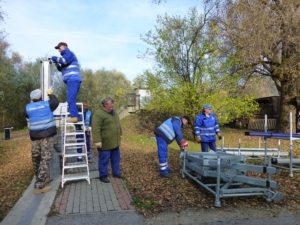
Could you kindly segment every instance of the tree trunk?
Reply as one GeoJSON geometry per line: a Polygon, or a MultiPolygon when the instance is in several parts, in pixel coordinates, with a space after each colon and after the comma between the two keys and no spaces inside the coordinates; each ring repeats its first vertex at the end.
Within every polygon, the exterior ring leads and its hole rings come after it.
{"type": "Polygon", "coordinates": [[[281,132],[285,132],[285,133],[290,131],[290,119],[289,117],[291,111],[292,113],[292,120],[293,132],[297,131],[296,130],[296,122],[295,124],[296,118],[295,95],[296,87],[296,81],[292,80],[288,80],[290,81],[283,81],[281,82],[281,86],[280,113],[277,125],[278,130],[281,132]]]}

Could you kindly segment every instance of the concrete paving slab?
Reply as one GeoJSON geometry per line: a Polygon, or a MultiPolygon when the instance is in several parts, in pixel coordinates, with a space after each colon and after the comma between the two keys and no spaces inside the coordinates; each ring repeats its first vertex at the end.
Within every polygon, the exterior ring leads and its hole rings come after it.
{"type": "Polygon", "coordinates": [[[145,225],[145,222],[143,217],[132,210],[128,211],[112,211],[104,213],[90,214],[75,214],[71,215],[57,216],[49,217],[47,221],[46,225],[83,225],[81,224],[88,225],[122,225],[126,224],[131,225],[145,225]]]}

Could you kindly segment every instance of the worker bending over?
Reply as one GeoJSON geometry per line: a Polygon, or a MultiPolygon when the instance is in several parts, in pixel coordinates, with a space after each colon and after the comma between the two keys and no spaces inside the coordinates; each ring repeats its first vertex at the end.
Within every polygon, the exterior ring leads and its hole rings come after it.
{"type": "Polygon", "coordinates": [[[159,165],[160,171],[160,175],[163,177],[169,177],[170,175],[170,171],[167,160],[168,158],[168,144],[169,144],[175,139],[180,148],[185,150],[188,146],[187,142],[183,137],[182,131],[182,127],[188,124],[190,124],[190,119],[188,116],[178,117],[175,116],[168,119],[155,129],[154,133],[155,133],[156,137],[158,152],[159,165]]]}

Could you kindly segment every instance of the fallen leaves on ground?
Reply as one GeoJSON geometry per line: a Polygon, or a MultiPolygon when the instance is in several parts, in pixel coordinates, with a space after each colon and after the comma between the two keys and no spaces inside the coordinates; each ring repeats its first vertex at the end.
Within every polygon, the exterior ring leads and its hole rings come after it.
{"type": "MultiPolygon", "coordinates": [[[[122,143],[122,165],[123,173],[126,179],[125,181],[133,199],[133,203],[139,212],[146,216],[150,216],[166,210],[170,210],[177,211],[193,207],[206,208],[214,208],[214,196],[189,179],[181,177],[180,172],[179,150],[175,149],[169,148],[169,158],[168,162],[171,168],[172,174],[171,178],[160,178],[159,173],[157,151],[154,141],[148,131],[144,134],[154,142],[150,145],[148,141],[142,142],[134,142],[127,136],[136,135],[141,135],[141,131],[135,127],[138,123],[135,117],[130,117],[125,119],[123,126],[124,132],[124,137],[122,143]]],[[[276,203],[268,203],[263,197],[243,197],[221,198],[222,208],[231,207],[241,208],[246,207],[260,208],[264,210],[269,208],[284,207],[291,209],[297,209],[300,205],[300,173],[295,172],[293,178],[289,178],[287,169],[272,178],[279,183],[280,187],[279,191],[285,194],[285,199],[276,203]]],[[[230,141],[230,135],[237,139],[239,134],[242,137],[244,133],[237,130],[231,130],[227,137],[230,141]]],[[[259,177],[264,175],[257,174],[253,174],[259,177]]],[[[228,134],[223,133],[224,137],[228,134]]],[[[250,138],[247,142],[251,142],[250,138]]],[[[272,141],[275,145],[277,143],[272,141]]]]}
{"type": "Polygon", "coordinates": [[[31,155],[31,144],[27,132],[23,131],[19,132],[13,132],[11,140],[0,140],[0,165],[1,163],[0,172],[0,221],[1,221],[21,196],[22,194],[27,188],[31,181],[33,174],[32,170],[31,155]]]}

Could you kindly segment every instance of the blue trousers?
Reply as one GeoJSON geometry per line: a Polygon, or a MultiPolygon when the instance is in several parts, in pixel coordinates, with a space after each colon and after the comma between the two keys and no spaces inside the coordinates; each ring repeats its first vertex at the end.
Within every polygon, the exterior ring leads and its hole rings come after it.
{"type": "Polygon", "coordinates": [[[90,131],[87,131],[85,132],[86,136],[86,143],[87,151],[88,159],[92,158],[91,157],[91,138],[90,131]]]}
{"type": "Polygon", "coordinates": [[[67,89],[67,102],[69,107],[70,117],[75,117],[79,118],[78,109],[76,105],[76,101],[77,95],[79,91],[81,83],[81,81],[77,80],[74,81],[72,80],[70,81],[66,81],[67,89]]]}
{"type": "Polygon", "coordinates": [[[158,153],[159,165],[160,173],[161,175],[165,175],[169,173],[169,169],[167,160],[168,158],[168,145],[166,141],[161,137],[160,136],[156,136],[156,138],[158,153]]]}
{"type": "Polygon", "coordinates": [[[208,148],[209,148],[214,151],[216,152],[217,148],[216,150],[216,143],[215,141],[213,142],[201,142],[201,146],[202,152],[208,152],[208,148]]]}
{"type": "Polygon", "coordinates": [[[120,150],[118,146],[117,148],[110,150],[99,150],[98,153],[98,163],[99,175],[100,177],[107,176],[108,174],[108,166],[109,160],[111,164],[112,174],[116,176],[121,175],[120,168],[120,150]]]}

